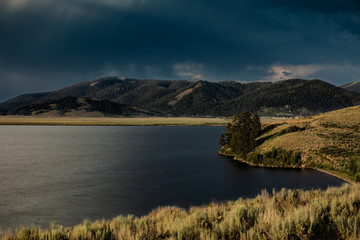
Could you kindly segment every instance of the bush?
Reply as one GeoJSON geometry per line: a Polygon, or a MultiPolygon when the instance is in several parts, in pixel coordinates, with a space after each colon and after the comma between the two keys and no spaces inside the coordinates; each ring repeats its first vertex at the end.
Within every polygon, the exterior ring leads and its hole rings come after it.
{"type": "Polygon", "coordinates": [[[241,199],[220,204],[211,204],[201,207],[193,207],[188,211],[175,207],[164,207],[153,210],[149,215],[140,218],[131,215],[118,217],[108,221],[103,220],[92,222],[87,220],[78,226],[66,228],[52,223],[49,230],[36,227],[22,228],[14,231],[0,232],[0,239],[6,240],[29,239],[46,239],[50,240],[67,239],[125,239],[129,240],[138,239],[243,239],[251,240],[256,239],[360,239],[360,185],[346,185],[340,188],[329,188],[325,191],[315,190],[308,191],[283,189],[279,192],[273,191],[272,197],[266,192],[253,199],[241,199]]]}
{"type": "Polygon", "coordinates": [[[298,167],[302,165],[301,154],[298,152],[289,151],[279,148],[274,148],[270,151],[262,154],[257,152],[250,153],[247,158],[246,160],[256,165],[262,164],[266,166],[287,167],[298,167]]]}

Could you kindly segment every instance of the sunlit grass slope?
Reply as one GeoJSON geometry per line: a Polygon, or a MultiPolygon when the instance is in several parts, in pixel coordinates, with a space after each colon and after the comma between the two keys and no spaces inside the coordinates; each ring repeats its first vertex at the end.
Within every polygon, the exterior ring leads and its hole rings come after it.
{"type": "MultiPolygon", "coordinates": [[[[351,107],[310,117],[298,119],[293,119],[281,122],[264,125],[262,134],[257,140],[258,145],[252,154],[250,153],[247,161],[256,165],[265,166],[270,166],[291,167],[296,165],[296,167],[309,167],[321,169],[334,173],[348,179],[355,181],[360,181],[360,106],[351,107]],[[293,163],[285,157],[282,162],[282,155],[292,155],[289,153],[301,153],[301,162],[294,161],[293,163]]],[[[231,149],[222,149],[223,152],[231,153],[231,149]]]]}
{"type": "Polygon", "coordinates": [[[175,207],[165,207],[154,210],[148,215],[143,217],[121,216],[108,221],[85,221],[81,224],[73,227],[65,227],[52,224],[49,229],[41,229],[36,227],[28,228],[20,228],[14,231],[9,230],[1,232],[0,237],[2,239],[120,239],[128,240],[135,239],[251,239],[257,239],[360,239],[360,185],[347,185],[340,188],[330,188],[325,191],[316,190],[308,191],[284,189],[272,196],[265,192],[253,199],[241,199],[221,204],[211,203],[207,206],[192,208],[188,211],[175,207]]]}

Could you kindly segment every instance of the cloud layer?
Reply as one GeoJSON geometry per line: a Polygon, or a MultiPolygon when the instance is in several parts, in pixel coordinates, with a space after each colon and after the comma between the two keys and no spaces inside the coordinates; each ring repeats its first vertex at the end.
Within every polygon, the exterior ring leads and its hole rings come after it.
{"type": "Polygon", "coordinates": [[[101,1],[89,0],[1,0],[0,5],[0,92],[0,101],[26,92],[51,90],[77,82],[107,75],[117,75],[138,78],[184,79],[194,80],[203,79],[212,81],[231,80],[253,81],[258,80],[267,80],[274,81],[294,77],[323,79],[337,85],[360,79],[359,67],[360,63],[360,3],[356,0],[313,1],[255,0],[234,1],[230,0],[219,1],[205,0],[105,0],[101,1]]]}

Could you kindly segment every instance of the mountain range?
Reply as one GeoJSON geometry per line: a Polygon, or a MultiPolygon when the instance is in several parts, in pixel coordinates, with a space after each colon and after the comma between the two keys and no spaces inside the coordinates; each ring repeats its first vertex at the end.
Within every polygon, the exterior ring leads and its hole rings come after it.
{"type": "Polygon", "coordinates": [[[233,81],[217,82],[199,81],[195,82],[183,80],[157,80],[149,79],[143,80],[115,77],[104,77],[95,80],[83,82],[55,91],[22,95],[0,103],[0,113],[11,115],[42,115],[46,114],[65,115],[81,115],[87,113],[96,113],[107,116],[211,116],[215,117],[222,116],[230,116],[245,110],[261,115],[282,116],[311,115],[360,104],[360,94],[352,89],[337,87],[321,80],[311,80],[293,79],[276,82],[261,82],[241,83],[233,81]]]}

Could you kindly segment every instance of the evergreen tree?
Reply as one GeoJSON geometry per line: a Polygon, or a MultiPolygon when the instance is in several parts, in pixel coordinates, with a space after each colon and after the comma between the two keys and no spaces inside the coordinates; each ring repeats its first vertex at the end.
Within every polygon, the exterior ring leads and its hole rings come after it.
{"type": "Polygon", "coordinates": [[[226,133],[221,135],[220,140],[221,145],[231,149],[231,152],[245,158],[249,152],[251,152],[256,146],[256,138],[259,134],[261,129],[261,125],[259,117],[256,115],[252,118],[250,112],[245,111],[240,114],[240,116],[234,115],[231,120],[228,124],[226,128],[226,133]]]}
{"type": "Polygon", "coordinates": [[[254,133],[255,138],[259,136],[261,131],[261,124],[259,116],[256,114],[255,114],[252,119],[251,128],[253,131],[253,135],[254,133]]]}
{"type": "Polygon", "coordinates": [[[220,145],[224,146],[227,142],[226,141],[226,135],[223,133],[222,132],[220,139],[220,145]]]}

